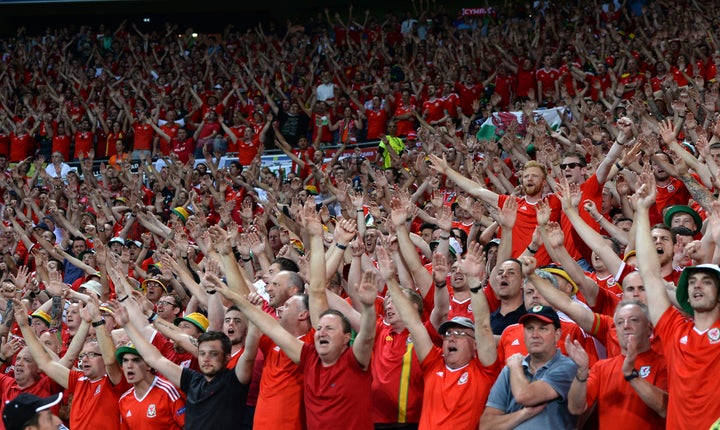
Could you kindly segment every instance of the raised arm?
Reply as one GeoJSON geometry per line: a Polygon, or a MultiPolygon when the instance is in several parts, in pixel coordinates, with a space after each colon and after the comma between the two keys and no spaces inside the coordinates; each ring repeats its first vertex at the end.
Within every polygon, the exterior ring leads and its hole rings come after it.
{"type": "Polygon", "coordinates": [[[360,328],[353,344],[353,353],[358,363],[363,369],[367,369],[369,366],[375,338],[376,325],[375,299],[382,286],[382,281],[380,276],[377,271],[369,270],[364,272],[361,282],[358,289],[358,296],[359,300],[362,305],[360,328]]]}
{"type": "Polygon", "coordinates": [[[451,168],[449,166],[446,159],[442,158],[430,153],[429,158],[431,162],[431,167],[439,173],[444,174],[469,194],[484,201],[497,208],[499,195],[489,190],[480,184],[468,178],[451,168]]]}
{"type": "Polygon", "coordinates": [[[20,328],[26,344],[39,369],[60,385],[67,389],[69,384],[70,370],[59,363],[53,360],[35,334],[34,330],[30,326],[28,322],[28,314],[23,304],[17,299],[12,300],[15,316],[15,320],[20,328]]]}
{"type": "Polygon", "coordinates": [[[390,257],[384,248],[378,247],[376,251],[378,258],[378,263],[380,272],[386,283],[395,308],[408,329],[414,341],[415,351],[420,362],[424,360],[431,351],[433,347],[432,341],[422,322],[421,318],[418,312],[405,295],[395,278],[395,267],[390,257]]]}
{"type": "Polygon", "coordinates": [[[235,292],[226,286],[220,285],[215,289],[232,303],[234,303],[259,330],[273,340],[294,363],[299,364],[300,362],[303,342],[298,339],[280,326],[280,323],[271,316],[253,305],[243,296],[235,292]]]}
{"type": "Polygon", "coordinates": [[[652,324],[656,325],[660,317],[672,305],[667,295],[664,282],[661,273],[661,267],[657,253],[652,251],[656,248],[651,234],[651,228],[649,218],[649,208],[654,204],[657,192],[654,175],[650,172],[649,168],[645,168],[640,176],[641,187],[637,190],[636,213],[636,249],[641,250],[647,250],[651,252],[637,252],[637,259],[638,266],[646,291],[647,302],[652,324]]]}
{"type": "Polygon", "coordinates": [[[119,325],[124,328],[126,333],[145,362],[164,376],[176,387],[180,387],[181,383],[182,368],[165,357],[162,354],[158,349],[145,339],[134,323],[130,322],[129,315],[123,304],[117,301],[111,301],[109,304],[114,313],[114,316],[119,325]]]}

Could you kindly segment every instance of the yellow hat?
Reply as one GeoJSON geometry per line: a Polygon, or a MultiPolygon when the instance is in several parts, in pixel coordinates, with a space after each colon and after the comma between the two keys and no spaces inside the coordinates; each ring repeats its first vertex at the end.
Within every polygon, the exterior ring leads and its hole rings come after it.
{"type": "Polygon", "coordinates": [[[174,322],[175,325],[179,325],[180,322],[185,321],[189,322],[197,327],[204,333],[206,332],[209,325],[209,321],[206,316],[198,312],[194,312],[187,315],[175,319],[174,322]]]}
{"type": "Polygon", "coordinates": [[[37,318],[43,321],[49,326],[51,325],[52,321],[52,317],[47,313],[41,310],[37,310],[31,314],[31,317],[36,318],[37,318]]]}

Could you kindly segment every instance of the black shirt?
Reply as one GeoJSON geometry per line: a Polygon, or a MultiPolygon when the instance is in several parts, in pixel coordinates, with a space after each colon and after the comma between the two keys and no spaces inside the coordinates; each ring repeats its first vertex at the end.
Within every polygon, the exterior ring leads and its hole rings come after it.
{"type": "Polygon", "coordinates": [[[186,413],[185,430],[228,429],[235,428],[242,422],[248,390],[248,385],[242,384],[238,381],[234,370],[226,369],[208,382],[201,373],[184,367],[181,377],[181,390],[186,393],[186,413]]]}
{"type": "Polygon", "coordinates": [[[505,328],[510,325],[518,323],[519,318],[527,312],[523,304],[521,306],[505,315],[502,315],[499,308],[491,314],[490,319],[492,331],[494,335],[501,335],[505,328]]]}

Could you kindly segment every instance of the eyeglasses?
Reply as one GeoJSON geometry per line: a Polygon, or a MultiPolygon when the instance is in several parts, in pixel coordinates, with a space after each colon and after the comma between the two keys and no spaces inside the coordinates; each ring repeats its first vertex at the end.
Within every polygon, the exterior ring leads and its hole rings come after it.
{"type": "Polygon", "coordinates": [[[571,162],[573,163],[561,164],[560,165],[561,170],[564,170],[569,168],[572,169],[578,167],[582,167],[582,165],[583,164],[579,163],[571,162]]]}
{"type": "Polygon", "coordinates": [[[89,352],[87,353],[82,353],[77,357],[81,360],[83,360],[86,358],[90,358],[90,359],[98,357],[101,357],[102,354],[101,353],[89,352]]]}
{"type": "Polygon", "coordinates": [[[157,304],[157,306],[166,306],[177,307],[179,306],[175,304],[170,302],[164,301],[159,301],[155,304],[157,304]]]}
{"type": "Polygon", "coordinates": [[[470,333],[454,330],[449,330],[444,333],[442,337],[444,338],[457,337],[455,338],[470,337],[474,337],[474,335],[470,333]]]}

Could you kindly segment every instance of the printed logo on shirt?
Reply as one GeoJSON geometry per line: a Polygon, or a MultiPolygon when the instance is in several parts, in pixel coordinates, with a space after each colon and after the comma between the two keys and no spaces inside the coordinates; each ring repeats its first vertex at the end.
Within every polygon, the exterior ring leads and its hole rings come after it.
{"type": "Polygon", "coordinates": [[[616,279],[615,281],[614,277],[610,276],[607,281],[606,284],[609,286],[614,286],[616,283],[616,279]]]}
{"type": "Polygon", "coordinates": [[[126,417],[132,417],[132,413],[129,409],[126,414],[126,417]]]}
{"type": "Polygon", "coordinates": [[[387,343],[388,342],[392,342],[393,338],[392,336],[388,335],[387,335],[385,339],[387,343]]]}
{"type": "Polygon", "coordinates": [[[468,382],[469,376],[468,372],[464,372],[459,379],[457,385],[463,385],[467,383],[468,382]]]}
{"type": "Polygon", "coordinates": [[[687,344],[688,341],[687,336],[684,336],[680,338],[679,343],[683,344],[687,344]]]}
{"type": "Polygon", "coordinates": [[[642,366],[639,370],[639,375],[641,378],[645,378],[648,376],[649,376],[651,370],[651,366],[642,366]]]}
{"type": "Polygon", "coordinates": [[[280,351],[280,347],[279,346],[276,346],[272,349],[277,352],[278,352],[280,351]]]}
{"type": "Polygon", "coordinates": [[[720,342],[720,331],[717,327],[708,331],[708,337],[710,341],[711,344],[714,344],[720,342]]]}
{"type": "Polygon", "coordinates": [[[154,404],[150,404],[148,407],[146,415],[149,418],[154,418],[156,415],[156,405],[154,404]]]}
{"type": "Polygon", "coordinates": [[[444,372],[440,371],[435,373],[437,374],[436,375],[440,377],[444,377],[444,372]]]}
{"type": "Polygon", "coordinates": [[[176,416],[180,416],[184,414],[185,414],[186,407],[184,405],[183,407],[179,409],[176,413],[176,416]]]}
{"type": "Polygon", "coordinates": [[[667,189],[669,192],[673,192],[675,189],[673,185],[671,183],[667,188],[667,189]]]}
{"type": "Polygon", "coordinates": [[[516,346],[520,345],[519,339],[516,338],[511,344],[512,346],[516,346]]]}
{"type": "Polygon", "coordinates": [[[99,395],[101,391],[101,385],[98,385],[96,388],[94,395],[99,395]]]}
{"type": "Polygon", "coordinates": [[[413,342],[412,336],[408,336],[406,340],[406,345],[412,344],[413,342]]]}

